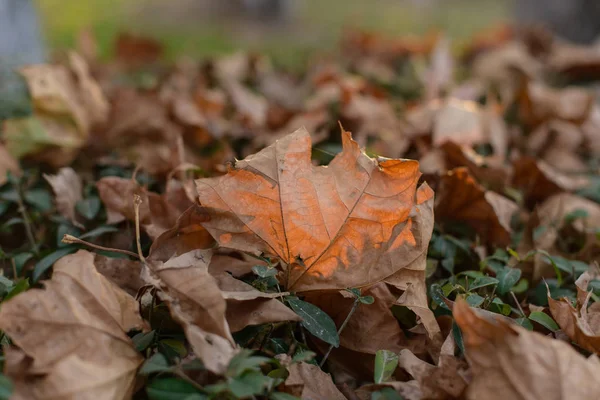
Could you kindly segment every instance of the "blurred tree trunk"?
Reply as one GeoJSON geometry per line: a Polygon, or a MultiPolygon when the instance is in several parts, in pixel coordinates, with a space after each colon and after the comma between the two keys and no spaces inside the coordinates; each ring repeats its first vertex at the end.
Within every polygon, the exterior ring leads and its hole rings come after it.
{"type": "Polygon", "coordinates": [[[590,43],[595,40],[600,36],[600,0],[515,0],[515,13],[518,21],[524,23],[541,23],[560,36],[572,41],[582,43],[590,43]]]}
{"type": "Polygon", "coordinates": [[[29,111],[29,102],[26,89],[23,81],[15,71],[20,65],[44,62],[44,48],[41,38],[36,12],[31,0],[0,0],[0,120],[10,116],[25,114],[29,111]]]}

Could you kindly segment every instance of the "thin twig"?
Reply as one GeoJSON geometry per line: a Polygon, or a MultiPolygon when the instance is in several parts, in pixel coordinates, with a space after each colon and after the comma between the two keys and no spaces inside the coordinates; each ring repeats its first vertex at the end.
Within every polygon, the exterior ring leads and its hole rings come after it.
{"type": "Polygon", "coordinates": [[[191,378],[182,370],[181,366],[177,365],[176,367],[172,369],[172,372],[180,378],[189,383],[197,389],[203,393],[206,393],[206,389],[191,378]]]}
{"type": "Polygon", "coordinates": [[[35,255],[38,256],[38,248],[31,226],[31,222],[28,215],[23,201],[21,196],[20,187],[17,187],[16,189],[17,197],[18,210],[22,217],[24,222],[27,237],[30,244],[35,255]]]}
{"type": "Polygon", "coordinates": [[[520,312],[523,317],[525,317],[525,314],[520,304],[520,303],[517,298],[513,291],[510,291],[510,293],[520,312]]]}
{"type": "MultiPolygon", "coordinates": [[[[345,320],[344,320],[342,324],[338,330],[338,336],[340,336],[342,332],[348,323],[350,319],[358,307],[360,303],[360,298],[356,297],[353,305],[345,320]]],[[[328,350],[318,366],[322,368],[334,347],[335,346],[331,345],[330,346],[328,350]]]]}
{"type": "Polygon", "coordinates": [[[141,196],[134,194],[134,202],[135,220],[136,236],[136,240],[138,255],[140,260],[145,263],[145,258],[142,253],[140,236],[140,225],[139,208],[142,202],[141,196]]]}
{"type": "Polygon", "coordinates": [[[91,243],[68,234],[65,234],[62,239],[62,243],[71,244],[81,244],[95,249],[104,251],[115,252],[128,255],[135,258],[139,258],[138,254],[132,252],[127,250],[112,248],[102,246],[91,243]]]}
{"type": "Polygon", "coordinates": [[[16,262],[15,262],[14,258],[11,258],[11,262],[13,274],[13,279],[16,281],[18,279],[18,275],[16,266],[16,262]]]}

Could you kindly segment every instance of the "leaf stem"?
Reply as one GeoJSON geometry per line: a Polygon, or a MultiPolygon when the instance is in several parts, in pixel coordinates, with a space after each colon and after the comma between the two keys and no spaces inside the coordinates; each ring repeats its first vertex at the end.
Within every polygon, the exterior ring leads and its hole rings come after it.
{"type": "Polygon", "coordinates": [[[135,218],[136,240],[138,256],[141,261],[145,263],[145,258],[142,251],[141,247],[140,234],[140,225],[139,208],[142,202],[141,196],[134,194],[134,204],[135,218]]]}
{"type": "Polygon", "coordinates": [[[62,243],[71,244],[81,244],[95,249],[104,251],[115,252],[128,255],[135,258],[139,258],[138,254],[131,252],[131,251],[113,248],[110,248],[94,244],[78,238],[68,234],[64,234],[62,241],[61,239],[62,243]]]}
{"type": "Polygon", "coordinates": [[[33,233],[30,220],[25,207],[21,194],[20,187],[17,187],[16,189],[17,197],[18,211],[21,215],[23,219],[28,240],[29,241],[33,251],[36,256],[39,256],[38,246],[37,245],[33,233]]]}
{"type": "MultiPolygon", "coordinates": [[[[338,336],[340,336],[342,332],[348,323],[354,313],[358,307],[360,303],[360,297],[356,297],[353,304],[351,309],[347,316],[338,330],[338,336]]],[[[322,368],[334,347],[335,346],[331,345],[330,346],[328,350],[318,366],[322,368]]]]}
{"type": "Polygon", "coordinates": [[[514,301],[520,312],[522,316],[522,317],[526,317],[526,316],[520,304],[520,303],[517,298],[513,291],[510,291],[510,293],[514,301]]]}

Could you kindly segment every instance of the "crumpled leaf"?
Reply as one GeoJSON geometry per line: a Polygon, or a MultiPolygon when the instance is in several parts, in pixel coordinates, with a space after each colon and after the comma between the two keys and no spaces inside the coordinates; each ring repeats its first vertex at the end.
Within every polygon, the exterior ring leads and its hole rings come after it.
{"type": "Polygon", "coordinates": [[[74,254],[63,257],[55,264],[53,278],[45,283],[45,289],[31,289],[4,303],[0,311],[0,326],[23,351],[25,357],[32,359],[27,363],[14,364],[7,364],[6,372],[15,382],[15,398],[30,399],[97,399],[101,398],[128,399],[132,396],[137,369],[143,359],[135,349],[126,332],[133,329],[141,329],[144,324],[138,312],[138,304],[133,298],[111,283],[94,269],[94,254],[81,250],[74,254]]]}
{"type": "Polygon", "coordinates": [[[570,301],[565,298],[558,300],[553,300],[548,289],[548,301],[551,314],[560,327],[573,342],[585,349],[596,354],[600,354],[600,310],[598,303],[594,302],[588,309],[588,302],[591,294],[587,291],[587,287],[592,278],[598,277],[598,272],[591,273],[588,271],[581,275],[576,281],[577,291],[577,302],[576,307],[573,307],[570,301]]]}
{"type": "Polygon", "coordinates": [[[555,169],[546,162],[529,157],[522,157],[514,162],[513,183],[514,186],[521,189],[525,192],[525,199],[530,204],[542,201],[555,194],[562,192],[572,192],[586,187],[591,183],[586,177],[569,175],[563,173],[555,169]]]}
{"type": "MultiPolygon", "coordinates": [[[[223,296],[226,300],[227,305],[226,312],[226,317],[231,331],[236,332],[241,330],[247,326],[286,321],[301,321],[301,318],[283,303],[278,298],[286,293],[265,293],[255,289],[250,285],[233,277],[222,270],[218,273],[214,272],[214,268],[212,262],[209,271],[216,280],[223,296]]],[[[228,257],[232,261],[236,259],[228,257]]]]}
{"type": "Polygon", "coordinates": [[[140,223],[151,238],[156,238],[174,226],[181,214],[192,205],[183,186],[174,180],[168,182],[165,193],[159,194],[148,191],[137,184],[135,180],[109,176],[101,179],[96,182],[100,197],[107,210],[107,224],[114,224],[126,220],[135,221],[134,195],[138,195],[142,200],[140,207],[140,223]]]}
{"type": "Polygon", "coordinates": [[[596,356],[586,359],[566,343],[558,340],[548,338],[515,325],[510,325],[498,319],[488,319],[475,313],[463,299],[455,303],[453,313],[456,322],[461,329],[466,351],[466,356],[473,374],[473,380],[467,389],[466,398],[471,399],[551,399],[591,399],[600,397],[600,383],[596,378],[600,372],[600,362],[596,356]]]}
{"type": "Polygon", "coordinates": [[[73,169],[69,167],[65,167],[60,169],[56,175],[50,175],[44,174],[44,178],[48,181],[55,195],[55,200],[57,209],[63,217],[70,221],[76,226],[82,227],[81,223],[78,223],[76,209],[77,202],[83,199],[82,194],[83,187],[81,179],[73,169]]]}
{"type": "Polygon", "coordinates": [[[466,168],[461,167],[453,170],[443,176],[438,191],[439,195],[436,200],[436,217],[441,220],[463,221],[473,227],[482,238],[491,243],[502,246],[510,244],[510,221],[513,214],[518,210],[518,206],[510,200],[492,191],[487,191],[470,176],[466,168]]]}
{"type": "Polygon", "coordinates": [[[213,251],[209,249],[197,249],[172,258],[165,262],[147,262],[148,269],[144,275],[147,282],[161,289],[160,296],[167,304],[173,318],[181,324],[195,354],[200,358],[207,369],[218,374],[223,374],[237,350],[225,317],[226,307],[226,302],[215,280],[208,272],[208,267],[213,251]]]}
{"type": "MultiPolygon", "coordinates": [[[[340,289],[367,285],[384,279],[410,263],[428,245],[419,240],[420,232],[415,231],[413,219],[409,216],[414,205],[432,197],[432,192],[426,185],[416,190],[419,175],[417,162],[406,160],[373,160],[360,151],[348,132],[342,134],[344,151],[336,156],[327,168],[312,166],[310,159],[310,135],[301,129],[256,154],[236,163],[236,168],[221,177],[196,180],[200,201],[211,217],[210,221],[202,223],[221,246],[256,253],[266,253],[278,257],[286,264],[287,288],[298,292],[321,289],[340,289]]],[[[423,218],[433,218],[430,213],[423,218]]]]}
{"type": "Polygon", "coordinates": [[[7,175],[10,171],[13,175],[20,176],[21,172],[18,161],[14,159],[4,146],[0,142],[0,186],[4,185],[7,181],[7,175]]]}
{"type": "Polygon", "coordinates": [[[35,156],[40,160],[48,162],[55,166],[63,166],[70,162],[89,137],[92,126],[104,122],[108,116],[109,106],[97,82],[91,77],[86,61],[72,51],[69,55],[69,66],[44,64],[24,66],[19,71],[26,81],[34,108],[34,115],[26,118],[10,119],[4,122],[5,137],[7,149],[14,157],[35,156]]]}
{"type": "Polygon", "coordinates": [[[418,382],[422,395],[422,399],[448,399],[459,398],[465,390],[467,386],[466,378],[460,374],[465,373],[467,369],[466,363],[450,354],[445,354],[441,355],[437,366],[428,363],[418,358],[409,349],[403,349],[399,355],[399,366],[404,369],[418,382]]]}
{"type": "Polygon", "coordinates": [[[330,375],[322,371],[318,366],[304,362],[296,363],[291,363],[290,357],[286,355],[280,355],[276,357],[279,358],[283,365],[287,366],[289,375],[283,384],[286,392],[305,400],[318,400],[322,399],[341,400],[346,400],[346,397],[337,389],[332,380],[330,375]]]}
{"type": "Polygon", "coordinates": [[[103,275],[116,285],[134,297],[140,288],[144,285],[141,275],[142,266],[140,262],[136,260],[130,260],[126,258],[112,258],[97,254],[94,256],[94,264],[96,267],[97,271],[103,275]]]}

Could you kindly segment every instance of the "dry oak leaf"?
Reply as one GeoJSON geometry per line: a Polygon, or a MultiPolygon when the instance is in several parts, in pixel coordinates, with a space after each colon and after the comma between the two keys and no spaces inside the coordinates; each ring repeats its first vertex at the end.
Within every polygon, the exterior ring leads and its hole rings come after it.
{"type": "Polygon", "coordinates": [[[512,181],[514,186],[524,191],[526,200],[529,205],[542,201],[555,194],[562,192],[572,192],[586,187],[590,184],[590,180],[584,176],[570,175],[564,174],[545,162],[534,158],[525,156],[520,158],[513,163],[514,168],[512,181]]]}
{"type": "Polygon", "coordinates": [[[224,373],[232,358],[238,352],[226,319],[226,301],[221,292],[215,279],[209,274],[208,269],[212,255],[212,249],[197,249],[172,258],[165,262],[159,261],[148,261],[142,275],[147,282],[161,289],[160,296],[162,300],[166,302],[174,319],[182,325],[185,334],[194,352],[202,361],[207,369],[217,374],[224,373]]]}
{"type": "Polygon", "coordinates": [[[516,203],[492,191],[487,191],[472,178],[466,168],[462,167],[453,170],[444,175],[439,186],[439,194],[436,200],[435,216],[440,219],[463,221],[473,227],[485,240],[497,245],[508,245],[510,241],[510,221],[512,216],[518,209],[516,203]]]}
{"type": "Polygon", "coordinates": [[[60,169],[56,175],[51,175],[45,174],[43,175],[50,185],[55,195],[56,206],[61,215],[71,222],[76,226],[83,228],[83,227],[77,220],[76,205],[78,201],[82,200],[83,185],[81,179],[73,169],[69,167],[65,167],[60,169]]]}
{"type": "Polygon", "coordinates": [[[453,315],[463,334],[467,359],[474,377],[466,392],[466,399],[543,399],[552,400],[567,399],[579,400],[600,398],[600,382],[597,378],[600,373],[600,362],[596,356],[586,359],[565,342],[549,338],[495,318],[488,319],[477,314],[463,299],[455,303],[453,315]]]}
{"type": "MultiPolygon", "coordinates": [[[[416,232],[410,214],[415,204],[425,202],[434,195],[426,184],[417,189],[419,174],[417,161],[387,159],[377,161],[364,154],[348,132],[342,132],[343,149],[326,168],[312,166],[310,136],[305,129],[300,129],[256,154],[236,163],[236,167],[222,177],[196,180],[200,202],[211,216],[210,221],[202,223],[221,246],[256,253],[266,253],[280,258],[287,266],[285,287],[296,292],[365,286],[385,279],[413,261],[405,256],[409,254],[414,258],[428,246],[420,240],[420,232],[416,232]]],[[[433,219],[433,213],[421,217],[433,219]]]]}
{"type": "Polygon", "coordinates": [[[25,371],[11,370],[9,366],[5,372],[16,381],[16,390],[14,398],[33,399],[127,399],[132,395],[137,369],[143,359],[134,347],[126,332],[133,329],[141,329],[144,324],[139,314],[137,301],[98,273],[94,266],[94,254],[81,250],[74,254],[63,257],[55,264],[52,279],[44,282],[46,289],[32,289],[4,303],[0,311],[0,327],[25,354],[32,359],[25,371]]]}
{"type": "Polygon", "coordinates": [[[588,308],[588,302],[591,294],[587,291],[587,287],[591,279],[599,277],[597,271],[591,273],[588,271],[581,275],[576,281],[577,291],[577,308],[573,307],[570,301],[565,298],[558,300],[554,300],[550,295],[549,290],[547,295],[551,314],[561,328],[571,340],[583,348],[593,353],[600,354],[600,303],[595,302],[588,308]]]}
{"type": "Polygon", "coordinates": [[[287,367],[289,374],[283,385],[286,392],[305,400],[319,400],[323,399],[334,400],[347,400],[345,396],[339,391],[333,382],[331,376],[323,371],[316,365],[303,362],[297,363],[292,363],[290,357],[286,355],[280,355],[276,357],[280,359],[281,363],[287,367]]]}

